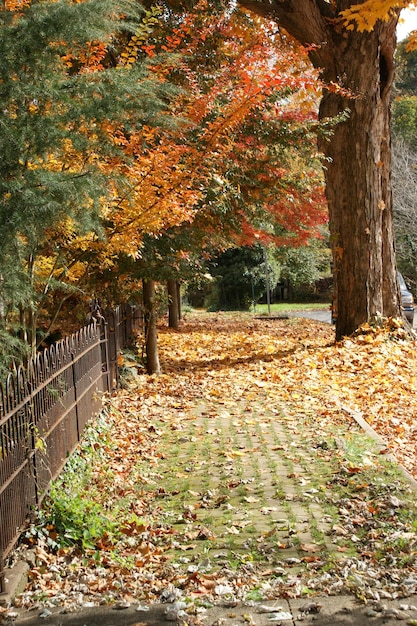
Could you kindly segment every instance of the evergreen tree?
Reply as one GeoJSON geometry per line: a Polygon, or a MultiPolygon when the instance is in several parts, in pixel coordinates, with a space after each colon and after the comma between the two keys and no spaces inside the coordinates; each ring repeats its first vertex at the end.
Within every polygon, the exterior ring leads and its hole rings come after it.
{"type": "Polygon", "coordinates": [[[268,271],[269,284],[274,288],[279,278],[279,264],[276,260],[274,255],[268,254],[267,269],[265,263],[265,251],[263,246],[259,245],[229,249],[213,259],[211,272],[215,280],[215,287],[211,296],[210,307],[215,310],[248,310],[251,304],[255,303],[266,293],[266,271],[268,271]]]}
{"type": "MultiPolygon", "coordinates": [[[[0,228],[2,243],[0,250],[0,312],[3,329],[18,324],[23,338],[35,347],[36,315],[42,306],[43,296],[69,271],[59,253],[60,244],[79,234],[93,232],[97,238],[101,233],[101,210],[109,193],[116,184],[123,185],[123,180],[115,181],[100,167],[102,158],[110,159],[120,151],[113,131],[131,132],[145,124],[152,126],[163,122],[161,113],[171,97],[170,88],[152,77],[145,62],[127,68],[119,65],[117,44],[136,30],[141,18],[133,4],[111,0],[88,0],[78,4],[66,0],[33,2],[10,8],[12,2],[0,7],[0,45],[2,52],[0,76],[0,228]],[[38,284],[40,254],[45,260],[52,251],[53,266],[46,268],[49,279],[46,283],[38,284]]],[[[3,341],[6,361],[15,351],[3,341]]]]}

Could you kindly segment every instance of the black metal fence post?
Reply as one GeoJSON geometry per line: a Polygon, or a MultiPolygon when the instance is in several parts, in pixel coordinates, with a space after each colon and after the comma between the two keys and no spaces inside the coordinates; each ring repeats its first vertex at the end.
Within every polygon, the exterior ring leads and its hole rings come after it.
{"type": "Polygon", "coordinates": [[[0,594],[1,594],[6,592],[5,585],[5,575],[3,558],[3,554],[1,548],[0,551],[0,594]]]}
{"type": "Polygon", "coordinates": [[[103,376],[105,381],[106,391],[111,392],[112,390],[111,377],[109,355],[109,339],[108,322],[103,316],[100,320],[100,333],[101,355],[101,359],[103,376]]]}

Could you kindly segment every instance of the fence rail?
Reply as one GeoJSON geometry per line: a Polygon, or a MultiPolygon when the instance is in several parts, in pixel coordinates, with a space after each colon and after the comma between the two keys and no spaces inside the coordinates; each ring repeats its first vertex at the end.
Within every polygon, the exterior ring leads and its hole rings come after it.
{"type": "Polygon", "coordinates": [[[30,360],[25,368],[21,367],[10,373],[4,385],[0,385],[0,593],[5,592],[4,564],[17,542],[22,530],[27,524],[42,501],[51,481],[59,475],[68,457],[76,446],[88,421],[100,410],[103,393],[114,389],[118,381],[117,361],[120,350],[132,343],[136,332],[142,328],[142,315],[137,307],[123,306],[92,317],[92,322],[74,334],[56,343],[30,360]]]}

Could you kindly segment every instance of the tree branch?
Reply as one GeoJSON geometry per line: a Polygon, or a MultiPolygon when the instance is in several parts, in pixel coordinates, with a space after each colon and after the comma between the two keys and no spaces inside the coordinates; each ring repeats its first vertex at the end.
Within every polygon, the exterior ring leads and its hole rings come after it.
{"type": "Polygon", "coordinates": [[[265,18],[275,20],[292,36],[302,44],[308,46],[309,44],[322,45],[326,43],[329,37],[328,20],[337,17],[329,4],[321,0],[274,0],[271,2],[268,0],[238,0],[239,5],[265,18]]]}

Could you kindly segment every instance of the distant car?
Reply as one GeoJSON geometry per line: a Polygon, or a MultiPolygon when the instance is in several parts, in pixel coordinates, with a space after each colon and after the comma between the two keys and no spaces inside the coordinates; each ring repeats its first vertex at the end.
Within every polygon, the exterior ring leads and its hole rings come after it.
{"type": "MultiPolygon", "coordinates": [[[[401,273],[397,271],[398,277],[398,281],[400,290],[401,298],[401,306],[402,312],[404,316],[412,327],[414,322],[414,299],[412,294],[409,290],[401,273]]],[[[334,308],[334,303],[332,303],[331,308],[331,321],[334,325],[336,322],[336,316],[334,308]]]]}
{"type": "Polygon", "coordinates": [[[401,296],[401,306],[403,314],[409,323],[413,326],[414,318],[414,301],[412,293],[409,290],[402,275],[398,271],[398,280],[401,296]]]}

